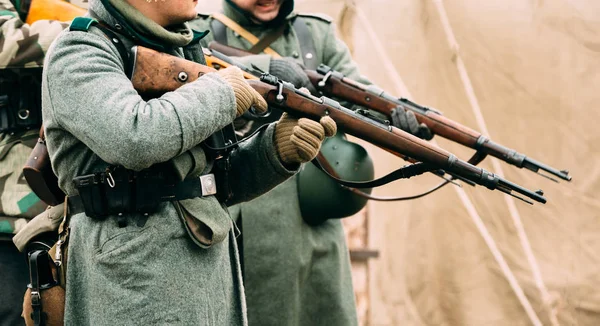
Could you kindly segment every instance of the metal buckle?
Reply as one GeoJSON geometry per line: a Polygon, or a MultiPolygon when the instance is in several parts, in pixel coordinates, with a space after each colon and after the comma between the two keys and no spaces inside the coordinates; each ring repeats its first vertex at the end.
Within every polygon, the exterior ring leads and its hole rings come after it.
{"type": "Polygon", "coordinates": [[[207,196],[214,195],[217,193],[216,181],[215,180],[214,174],[206,174],[208,175],[203,175],[199,177],[201,185],[202,193],[203,197],[207,196]]]}
{"type": "Polygon", "coordinates": [[[40,305],[41,299],[41,297],[38,291],[36,291],[32,290],[30,295],[31,295],[32,306],[35,306],[40,305]]]}

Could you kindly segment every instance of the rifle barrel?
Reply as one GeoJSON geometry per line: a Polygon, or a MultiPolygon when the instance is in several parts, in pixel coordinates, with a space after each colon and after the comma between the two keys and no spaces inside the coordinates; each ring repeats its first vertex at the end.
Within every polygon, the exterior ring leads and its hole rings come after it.
{"type": "Polygon", "coordinates": [[[316,71],[307,70],[306,72],[312,84],[327,95],[342,99],[360,105],[367,107],[389,116],[393,110],[399,107],[414,112],[418,121],[425,124],[435,134],[463,145],[493,156],[515,166],[528,169],[550,179],[556,180],[538,172],[541,170],[567,181],[572,179],[567,170],[559,170],[529,158],[514,150],[496,143],[474,130],[443,116],[439,111],[419,105],[405,98],[396,98],[386,93],[382,90],[372,85],[366,85],[350,79],[322,64],[316,71]]]}
{"type": "MultiPolygon", "coordinates": [[[[343,107],[339,103],[325,97],[318,98],[298,91],[292,85],[278,81],[275,76],[262,76],[260,81],[249,80],[250,85],[262,95],[268,103],[296,116],[303,116],[317,121],[322,117],[327,115],[334,119],[340,130],[369,142],[392,152],[401,153],[417,160],[434,166],[483,186],[491,190],[498,190],[514,196],[513,191],[541,203],[545,203],[546,199],[538,192],[531,191],[513,183],[483,169],[470,164],[457,158],[452,154],[432,144],[399,129],[363,116],[359,113],[343,107]]],[[[522,198],[516,197],[530,203],[522,198]]]]}

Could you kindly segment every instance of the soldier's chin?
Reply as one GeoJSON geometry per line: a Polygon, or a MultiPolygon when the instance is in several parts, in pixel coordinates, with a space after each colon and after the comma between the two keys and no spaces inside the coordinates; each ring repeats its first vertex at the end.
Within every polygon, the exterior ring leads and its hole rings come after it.
{"type": "Polygon", "coordinates": [[[267,23],[273,20],[277,17],[279,11],[277,10],[272,10],[274,11],[264,12],[259,12],[257,11],[253,12],[253,17],[256,22],[261,23],[267,23]]]}

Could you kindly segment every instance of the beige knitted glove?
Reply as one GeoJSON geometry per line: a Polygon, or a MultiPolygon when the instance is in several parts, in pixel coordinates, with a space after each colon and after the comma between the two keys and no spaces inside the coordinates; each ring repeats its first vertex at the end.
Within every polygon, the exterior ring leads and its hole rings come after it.
{"type": "Polygon", "coordinates": [[[322,117],[319,122],[304,118],[298,119],[286,113],[284,113],[276,125],[274,134],[276,150],[282,162],[289,164],[296,164],[308,162],[316,157],[325,138],[335,135],[337,128],[335,121],[329,116],[322,117]]]}
{"type": "Polygon", "coordinates": [[[231,66],[225,69],[222,69],[216,72],[233,88],[236,99],[236,118],[241,116],[245,112],[253,106],[258,113],[263,113],[267,111],[267,104],[263,97],[246,82],[240,69],[234,66],[231,66]]]}

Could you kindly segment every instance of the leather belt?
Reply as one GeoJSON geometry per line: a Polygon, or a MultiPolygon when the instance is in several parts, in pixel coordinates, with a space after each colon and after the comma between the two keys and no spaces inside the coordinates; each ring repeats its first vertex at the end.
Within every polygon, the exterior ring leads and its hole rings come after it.
{"type": "MultiPolygon", "coordinates": [[[[215,195],[217,192],[216,182],[214,174],[207,174],[196,178],[188,179],[173,185],[156,185],[161,188],[160,202],[175,201],[215,195]]],[[[73,215],[81,213],[85,211],[82,199],[79,195],[68,196],[67,204],[69,208],[69,214],[73,215]]]]}

